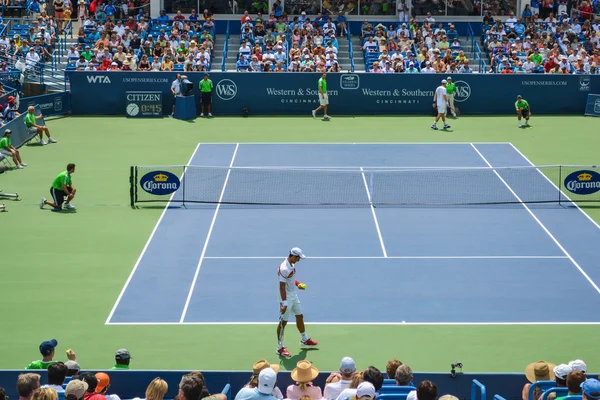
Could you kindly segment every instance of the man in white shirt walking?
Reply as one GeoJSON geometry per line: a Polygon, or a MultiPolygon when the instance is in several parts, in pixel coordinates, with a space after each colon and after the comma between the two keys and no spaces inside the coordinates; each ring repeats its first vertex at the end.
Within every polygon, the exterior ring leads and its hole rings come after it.
{"type": "Polygon", "coordinates": [[[327,383],[324,390],[324,399],[331,400],[335,400],[340,395],[342,391],[350,386],[352,379],[353,374],[356,372],[356,367],[355,363],[353,359],[349,357],[344,357],[341,362],[339,374],[335,373],[330,376],[327,380],[328,382],[331,379],[339,379],[339,381],[332,381],[327,383]]]}
{"type": "Polygon", "coordinates": [[[437,115],[431,128],[435,130],[438,130],[437,124],[440,118],[441,118],[444,124],[443,129],[448,129],[452,127],[447,124],[445,116],[447,109],[447,105],[448,101],[446,89],[447,81],[442,79],[442,84],[436,90],[434,95],[433,104],[434,108],[437,108],[437,115]]]}
{"type": "Polygon", "coordinates": [[[290,250],[289,255],[281,264],[278,269],[279,285],[279,297],[280,319],[277,329],[278,344],[277,355],[287,358],[291,358],[291,355],[284,344],[284,330],[289,318],[290,314],[294,312],[297,327],[301,335],[301,339],[300,346],[304,348],[315,348],[319,343],[310,338],[305,331],[304,321],[300,303],[297,294],[297,289],[306,290],[306,285],[295,280],[296,269],[295,264],[306,257],[300,248],[295,247],[290,250]]]}

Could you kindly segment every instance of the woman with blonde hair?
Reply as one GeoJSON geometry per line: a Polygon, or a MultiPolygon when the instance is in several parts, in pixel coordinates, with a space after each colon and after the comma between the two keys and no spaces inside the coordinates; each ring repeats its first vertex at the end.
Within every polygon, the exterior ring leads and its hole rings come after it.
{"type": "Polygon", "coordinates": [[[33,392],[31,400],[58,400],[58,395],[55,389],[54,389],[50,387],[43,387],[45,388],[41,388],[37,389],[33,392]]]}
{"type": "Polygon", "coordinates": [[[146,390],[145,395],[145,400],[162,400],[167,392],[168,388],[167,382],[158,377],[149,384],[146,390]]]}
{"type": "Polygon", "coordinates": [[[309,361],[302,360],[297,363],[297,367],[291,372],[291,377],[296,383],[295,385],[291,385],[287,388],[286,397],[292,400],[298,400],[303,396],[309,396],[315,399],[322,399],[322,391],[320,387],[312,385],[312,381],[318,376],[319,372],[309,361]]]}

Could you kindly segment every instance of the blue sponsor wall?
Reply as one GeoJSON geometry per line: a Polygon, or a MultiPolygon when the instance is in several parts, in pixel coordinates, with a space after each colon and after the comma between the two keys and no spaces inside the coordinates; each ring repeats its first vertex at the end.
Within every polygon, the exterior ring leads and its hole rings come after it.
{"type": "MultiPolygon", "coordinates": [[[[521,94],[531,105],[533,114],[584,114],[588,93],[600,93],[600,76],[582,75],[494,75],[458,74],[453,77],[456,85],[455,102],[463,114],[513,114],[516,95],[521,94]]],[[[337,73],[328,75],[327,79],[331,114],[359,115],[364,114],[411,114],[432,115],[433,92],[446,75],[426,74],[349,74],[337,73]]],[[[281,114],[310,115],[310,111],[318,106],[317,81],[320,75],[315,73],[211,73],[210,78],[213,82],[213,115],[241,115],[244,108],[252,115],[281,114]]],[[[71,83],[72,111],[73,115],[125,115],[125,91],[154,90],[163,92],[163,110],[171,110],[174,98],[169,90],[176,74],[169,72],[71,72],[69,78],[71,83]]],[[[193,82],[198,111],[200,108],[200,95],[198,84],[204,73],[187,73],[188,79],[193,82]]]]}
{"type": "MultiPolygon", "coordinates": [[[[458,374],[453,379],[449,373],[414,373],[414,381],[415,385],[424,380],[430,380],[436,383],[439,394],[452,394],[462,399],[471,399],[470,392],[472,379],[476,379],[486,386],[488,400],[495,394],[499,394],[508,400],[520,400],[522,387],[527,381],[524,374],[458,374]]],[[[178,385],[182,376],[189,371],[104,371],[109,374],[111,381],[110,394],[117,394],[124,399],[130,399],[136,397],[144,397],[146,386],[156,377],[160,377],[168,382],[168,391],[165,398],[172,399],[177,395],[178,385]]],[[[219,393],[227,383],[231,385],[231,400],[237,393],[250,379],[251,371],[213,371],[204,373],[209,393],[219,393]]],[[[31,372],[41,374],[41,384],[47,383],[47,371],[43,370],[22,371],[12,370],[0,371],[0,386],[5,388],[8,396],[12,398],[18,398],[16,391],[16,380],[20,373],[31,372]]],[[[284,394],[287,386],[293,383],[289,372],[282,371],[278,375],[278,386],[284,394]]],[[[328,373],[321,372],[314,383],[323,389],[328,373]]],[[[381,370],[385,373],[385,367],[381,370]]]]}
{"type": "Polygon", "coordinates": [[[57,92],[39,96],[25,97],[20,99],[18,111],[22,114],[24,114],[29,106],[38,106],[41,111],[42,115],[46,117],[49,116],[61,115],[69,113],[70,107],[70,93],[66,91],[64,92],[57,92]]]}

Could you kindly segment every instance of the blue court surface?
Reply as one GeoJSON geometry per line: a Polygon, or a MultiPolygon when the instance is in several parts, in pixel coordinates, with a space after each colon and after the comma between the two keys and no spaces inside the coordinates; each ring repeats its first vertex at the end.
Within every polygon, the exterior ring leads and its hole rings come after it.
{"type": "MultiPolygon", "coordinates": [[[[325,324],[533,324],[600,323],[600,246],[600,227],[574,204],[460,206],[329,207],[181,205],[173,203],[166,207],[107,320],[106,324],[255,324],[276,323],[278,316],[277,292],[278,288],[277,268],[292,247],[300,246],[308,257],[297,265],[297,279],[307,284],[307,290],[299,294],[307,322],[325,324]]],[[[199,144],[188,165],[251,167],[378,169],[383,168],[436,168],[483,167],[528,166],[532,165],[511,143],[390,144],[199,144]]],[[[492,172],[483,184],[490,190],[525,197],[530,185],[492,172]]],[[[534,169],[533,186],[556,190],[543,174],[534,169]]],[[[237,188],[223,177],[222,194],[237,188]]]]}

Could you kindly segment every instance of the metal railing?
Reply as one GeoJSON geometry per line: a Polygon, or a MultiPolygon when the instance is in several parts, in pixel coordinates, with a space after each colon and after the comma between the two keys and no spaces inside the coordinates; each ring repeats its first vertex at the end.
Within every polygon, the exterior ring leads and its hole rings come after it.
{"type": "Polygon", "coordinates": [[[226,71],[226,64],[228,49],[228,45],[230,34],[230,21],[227,21],[227,24],[225,38],[223,53],[221,67],[221,71],[224,72],[226,71]]]}
{"type": "Polygon", "coordinates": [[[354,55],[353,50],[353,46],[351,37],[350,33],[350,29],[347,29],[347,36],[349,48],[349,54],[350,62],[351,72],[355,72],[354,55]]]}
{"type": "Polygon", "coordinates": [[[474,378],[471,384],[471,399],[469,400],[486,400],[486,390],[485,386],[475,379],[474,378]],[[478,395],[479,392],[479,397],[478,395]]]}

